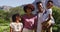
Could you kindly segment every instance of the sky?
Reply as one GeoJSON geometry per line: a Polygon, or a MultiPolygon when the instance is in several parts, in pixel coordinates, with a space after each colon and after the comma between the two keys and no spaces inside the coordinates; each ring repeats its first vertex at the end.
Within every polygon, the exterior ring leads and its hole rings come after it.
{"type": "Polygon", "coordinates": [[[35,1],[33,0],[0,0],[0,6],[7,5],[5,6],[10,6],[14,7],[23,5],[24,4],[33,3],[35,1]]]}

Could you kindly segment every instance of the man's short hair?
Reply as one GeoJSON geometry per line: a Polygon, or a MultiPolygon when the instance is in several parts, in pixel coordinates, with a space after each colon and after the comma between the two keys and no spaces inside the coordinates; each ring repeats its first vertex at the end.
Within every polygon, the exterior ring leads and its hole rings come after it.
{"type": "Polygon", "coordinates": [[[37,5],[41,3],[43,2],[40,1],[35,4],[37,5]]]}

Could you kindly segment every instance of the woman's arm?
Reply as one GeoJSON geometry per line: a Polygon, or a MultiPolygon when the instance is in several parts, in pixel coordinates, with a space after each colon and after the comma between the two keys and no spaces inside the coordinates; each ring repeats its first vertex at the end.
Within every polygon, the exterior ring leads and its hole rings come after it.
{"type": "Polygon", "coordinates": [[[36,17],[34,25],[34,31],[36,32],[37,30],[37,26],[38,22],[37,24],[38,20],[36,17]]]}

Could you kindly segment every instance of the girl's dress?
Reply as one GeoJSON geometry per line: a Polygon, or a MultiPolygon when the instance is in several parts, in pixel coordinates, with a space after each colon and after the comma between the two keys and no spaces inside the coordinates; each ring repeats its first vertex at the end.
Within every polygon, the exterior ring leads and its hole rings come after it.
{"type": "Polygon", "coordinates": [[[20,32],[23,27],[23,24],[21,23],[12,22],[11,24],[10,22],[10,27],[12,28],[13,32],[20,32]]]}

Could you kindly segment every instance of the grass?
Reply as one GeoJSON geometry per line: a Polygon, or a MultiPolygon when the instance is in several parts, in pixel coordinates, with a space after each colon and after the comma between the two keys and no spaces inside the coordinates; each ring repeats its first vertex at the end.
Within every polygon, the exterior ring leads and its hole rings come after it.
{"type": "Polygon", "coordinates": [[[0,32],[9,32],[9,28],[10,30],[9,25],[10,21],[5,20],[1,19],[0,20],[0,32]]]}
{"type": "Polygon", "coordinates": [[[9,26],[0,26],[0,32],[9,32],[9,26]]]}

